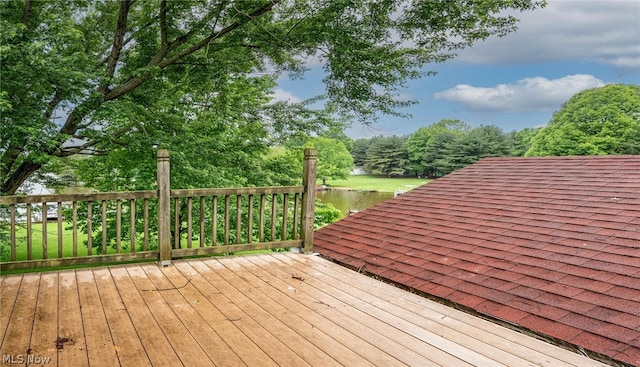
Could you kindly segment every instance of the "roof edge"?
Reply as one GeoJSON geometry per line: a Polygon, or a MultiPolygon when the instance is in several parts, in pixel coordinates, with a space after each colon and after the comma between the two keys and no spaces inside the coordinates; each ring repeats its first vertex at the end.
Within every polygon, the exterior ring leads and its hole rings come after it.
{"type": "Polygon", "coordinates": [[[577,345],[530,329],[517,324],[479,311],[472,308],[431,294],[384,277],[377,274],[366,271],[363,265],[359,268],[318,253],[316,255],[346,268],[387,284],[391,285],[422,297],[480,318],[545,342],[550,344],[603,363],[611,365],[615,367],[633,367],[632,365],[622,362],[611,357],[582,347],[577,345]]]}

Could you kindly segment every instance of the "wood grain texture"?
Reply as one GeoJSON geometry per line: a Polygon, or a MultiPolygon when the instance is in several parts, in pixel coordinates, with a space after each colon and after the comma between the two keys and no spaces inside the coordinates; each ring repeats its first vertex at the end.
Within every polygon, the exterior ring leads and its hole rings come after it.
{"type": "Polygon", "coordinates": [[[161,267],[151,263],[4,276],[0,277],[0,348],[3,355],[30,355],[51,358],[50,365],[67,366],[408,366],[606,366],[601,363],[373,279],[313,255],[284,253],[252,256],[208,258],[174,261],[171,266],[161,267]]]}

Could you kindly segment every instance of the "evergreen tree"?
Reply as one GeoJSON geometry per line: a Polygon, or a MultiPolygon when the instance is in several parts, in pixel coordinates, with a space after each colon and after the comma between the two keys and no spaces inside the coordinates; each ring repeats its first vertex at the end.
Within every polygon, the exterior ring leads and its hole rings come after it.
{"type": "Polygon", "coordinates": [[[406,139],[398,136],[393,136],[389,137],[379,137],[373,140],[368,150],[364,168],[371,173],[381,175],[385,175],[389,177],[394,176],[401,176],[406,174],[410,169],[405,143],[406,139]]]}

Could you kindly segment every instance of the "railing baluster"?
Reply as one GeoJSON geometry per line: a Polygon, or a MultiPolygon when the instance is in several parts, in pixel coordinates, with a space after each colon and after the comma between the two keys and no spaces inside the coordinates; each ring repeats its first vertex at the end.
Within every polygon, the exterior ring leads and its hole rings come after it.
{"type": "Polygon", "coordinates": [[[276,235],[276,223],[277,203],[277,196],[276,194],[272,194],[272,198],[271,217],[271,241],[275,241],[276,235]]]}
{"type": "Polygon", "coordinates": [[[230,202],[230,195],[225,195],[225,199],[224,218],[224,244],[227,245],[229,244],[229,237],[230,217],[229,210],[230,202]]]}
{"type": "Polygon", "coordinates": [[[15,204],[11,204],[10,207],[10,249],[11,253],[10,255],[11,261],[16,261],[16,255],[17,251],[16,244],[16,224],[15,215],[16,211],[15,204]]]}
{"type": "Polygon", "coordinates": [[[254,195],[250,194],[248,197],[248,214],[247,233],[248,239],[247,243],[252,243],[253,241],[253,199],[254,195]]]}
{"type": "Polygon", "coordinates": [[[77,201],[73,201],[72,205],[72,209],[73,213],[72,216],[72,228],[73,244],[72,242],[73,248],[73,256],[76,257],[78,256],[77,247],[78,242],[77,223],[77,201]]]}
{"type": "Polygon", "coordinates": [[[298,227],[299,205],[299,199],[300,195],[296,192],[294,195],[294,203],[293,224],[293,239],[297,239],[299,238],[298,227]]]}
{"type": "Polygon", "coordinates": [[[32,207],[31,203],[28,203],[27,206],[26,210],[27,220],[27,257],[28,261],[33,259],[33,249],[32,226],[32,207]]]}
{"type": "Polygon", "coordinates": [[[121,228],[122,230],[121,225],[122,225],[121,220],[122,209],[121,204],[121,200],[117,199],[119,200],[116,200],[116,252],[118,255],[121,251],[121,228]]]}
{"type": "Polygon", "coordinates": [[[92,255],[92,202],[88,200],[87,205],[87,238],[87,255],[90,256],[92,255]]]}
{"type": "Polygon", "coordinates": [[[212,246],[216,246],[217,244],[217,196],[213,196],[212,199],[212,246]]]}
{"type": "Polygon", "coordinates": [[[242,196],[240,195],[236,195],[236,244],[240,244],[241,242],[241,226],[242,222],[241,213],[241,200],[242,196]]]}
{"type": "Polygon", "coordinates": [[[192,210],[193,202],[192,197],[188,197],[187,200],[187,246],[188,248],[192,248],[192,238],[193,234],[192,227],[192,210]]]}
{"type": "Polygon", "coordinates": [[[199,245],[200,247],[204,247],[205,237],[205,197],[201,195],[200,200],[200,209],[199,218],[200,222],[199,235],[199,245]]]}
{"type": "Polygon", "coordinates": [[[144,201],[144,210],[143,214],[144,228],[144,251],[149,251],[149,199],[145,198],[144,201]]]}
{"type": "Polygon", "coordinates": [[[175,197],[174,202],[174,248],[176,249],[180,248],[180,229],[181,225],[180,220],[180,198],[175,197]]]}
{"type": "Polygon", "coordinates": [[[42,204],[42,259],[47,259],[48,257],[47,246],[47,210],[48,212],[47,203],[45,202],[43,203],[42,204]]]}
{"type": "Polygon", "coordinates": [[[259,219],[259,242],[264,242],[264,235],[265,213],[265,194],[261,194],[260,196],[259,219]]]}
{"type": "Polygon", "coordinates": [[[58,240],[58,258],[62,258],[63,256],[63,241],[62,234],[63,230],[62,213],[62,202],[58,201],[57,204],[57,224],[58,236],[57,234],[58,240]]]}
{"type": "Polygon", "coordinates": [[[102,199],[102,222],[101,220],[102,226],[102,255],[108,254],[107,253],[107,235],[106,214],[106,201],[102,199]]]}
{"type": "Polygon", "coordinates": [[[136,229],[135,222],[136,217],[135,212],[136,210],[135,199],[130,199],[130,252],[133,253],[136,251],[135,246],[136,229]]]}
{"type": "Polygon", "coordinates": [[[283,209],[282,230],[282,235],[281,237],[282,241],[286,240],[287,234],[288,211],[288,194],[286,193],[284,194],[283,195],[283,209]]]}

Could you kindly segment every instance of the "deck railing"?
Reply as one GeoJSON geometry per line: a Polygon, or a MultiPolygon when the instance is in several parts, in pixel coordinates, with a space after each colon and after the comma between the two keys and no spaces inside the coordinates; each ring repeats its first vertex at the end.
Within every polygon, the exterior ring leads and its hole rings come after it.
{"type": "Polygon", "coordinates": [[[302,186],[234,188],[182,189],[171,190],[169,154],[168,150],[158,150],[157,191],[116,192],[58,195],[0,196],[0,222],[5,251],[0,266],[0,271],[21,269],[157,259],[160,265],[167,266],[172,259],[179,257],[281,248],[299,248],[307,253],[312,251],[315,194],[316,150],[305,150],[302,186]]]}

